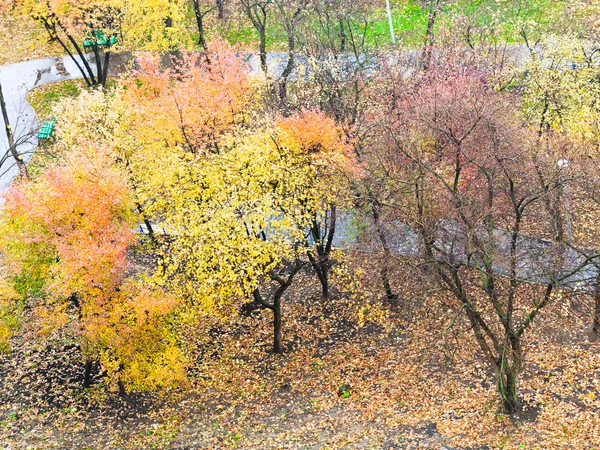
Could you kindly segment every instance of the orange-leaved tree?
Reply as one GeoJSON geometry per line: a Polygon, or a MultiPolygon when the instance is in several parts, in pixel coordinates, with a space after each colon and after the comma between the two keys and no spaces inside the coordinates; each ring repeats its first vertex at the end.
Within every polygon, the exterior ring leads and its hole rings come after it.
{"type": "Polygon", "coordinates": [[[84,385],[88,387],[93,360],[98,360],[111,375],[123,382],[125,388],[150,388],[182,380],[184,359],[171,333],[168,318],[177,305],[158,290],[153,290],[127,278],[129,269],[127,251],[134,238],[131,228],[131,206],[129,186],[120,172],[113,168],[110,153],[100,148],[89,148],[69,155],[61,162],[33,180],[16,184],[7,191],[0,226],[3,232],[2,251],[12,279],[25,301],[29,303],[45,329],[53,329],[67,325],[75,319],[81,349],[86,359],[84,385]],[[174,365],[169,375],[163,368],[174,365]]]}

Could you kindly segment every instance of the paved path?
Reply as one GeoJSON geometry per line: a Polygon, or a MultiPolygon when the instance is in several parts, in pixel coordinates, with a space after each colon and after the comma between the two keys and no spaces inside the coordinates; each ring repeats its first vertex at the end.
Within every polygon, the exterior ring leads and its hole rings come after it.
{"type": "MultiPolygon", "coordinates": [[[[31,89],[48,83],[73,79],[81,78],[79,71],[71,59],[67,57],[57,57],[28,61],[0,67],[0,79],[5,97],[10,122],[14,132],[18,150],[27,161],[38,145],[37,136],[39,124],[34,111],[27,101],[27,94],[31,89]]],[[[18,170],[13,159],[8,157],[0,169],[0,192],[4,191],[18,174],[18,170]]],[[[0,151],[3,157],[8,153],[8,144],[6,136],[3,131],[0,135],[0,151]]]]}

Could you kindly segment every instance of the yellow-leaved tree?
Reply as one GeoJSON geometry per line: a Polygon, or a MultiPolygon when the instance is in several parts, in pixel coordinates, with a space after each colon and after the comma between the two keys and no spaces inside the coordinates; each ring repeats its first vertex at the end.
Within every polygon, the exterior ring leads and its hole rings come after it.
{"type": "Polygon", "coordinates": [[[282,298],[305,263],[306,253],[314,262],[317,244],[311,232],[343,189],[348,161],[346,147],[336,129],[326,130],[327,125],[335,127],[322,113],[307,112],[299,116],[283,119],[223,143],[226,151],[206,156],[201,162],[191,161],[178,169],[171,191],[162,190],[161,211],[165,227],[175,236],[169,246],[164,249],[158,280],[180,296],[207,312],[233,302],[243,302],[250,297],[256,305],[273,311],[273,351],[282,354],[282,298]],[[322,135],[303,135],[298,127],[319,122],[324,130],[322,135]]]}
{"type": "Polygon", "coordinates": [[[591,42],[578,39],[572,35],[564,37],[551,37],[542,42],[527,63],[524,98],[524,113],[527,120],[541,134],[549,130],[564,132],[576,141],[592,143],[597,149],[600,144],[600,88],[597,80],[600,72],[600,60],[591,42]]]}
{"type": "Polygon", "coordinates": [[[59,44],[63,51],[71,57],[88,85],[105,85],[109,70],[110,50],[150,50],[155,51],[177,49],[190,45],[186,28],[186,12],[187,2],[183,0],[144,0],[138,1],[120,0],[15,0],[13,10],[34,19],[43,25],[50,40],[59,44]],[[85,54],[91,51],[94,56],[92,66],[85,54]]]}
{"type": "Polygon", "coordinates": [[[221,305],[253,299],[254,303],[274,311],[274,350],[282,353],[281,320],[281,299],[308,256],[327,291],[327,275],[331,265],[330,257],[335,227],[335,206],[347,201],[350,169],[353,165],[343,132],[331,119],[319,112],[306,112],[287,118],[273,119],[259,109],[260,82],[249,77],[247,69],[234,51],[221,43],[212,42],[209,59],[187,54],[177,65],[167,69],[161,67],[157,58],[145,57],[139,61],[140,70],[126,84],[127,89],[122,91],[123,101],[133,109],[136,119],[127,133],[137,144],[130,147],[129,166],[135,177],[138,195],[150,216],[156,218],[173,238],[163,252],[159,282],[190,304],[204,311],[213,311],[221,305]]]}
{"type": "MultiPolygon", "coordinates": [[[[589,164],[590,160],[597,162],[600,156],[600,57],[594,43],[574,36],[550,37],[543,42],[528,63],[523,102],[523,111],[526,119],[538,132],[538,153],[551,155],[553,147],[559,149],[558,153],[552,155],[565,183],[564,190],[545,197],[548,211],[554,219],[556,240],[565,241],[571,246],[580,246],[579,253],[590,254],[590,248],[598,248],[599,236],[595,226],[600,217],[600,175],[595,164],[589,164]]],[[[600,264],[594,263],[596,269],[595,308],[592,329],[595,336],[600,338],[600,264]]],[[[538,178],[543,181],[541,173],[538,178]]]]}

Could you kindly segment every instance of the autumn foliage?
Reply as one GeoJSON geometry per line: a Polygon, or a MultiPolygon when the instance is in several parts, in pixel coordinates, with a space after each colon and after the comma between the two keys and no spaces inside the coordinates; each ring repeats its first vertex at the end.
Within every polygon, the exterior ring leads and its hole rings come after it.
{"type": "Polygon", "coordinates": [[[78,40],[88,37],[91,30],[101,30],[107,36],[119,36],[118,47],[125,48],[159,50],[179,45],[186,40],[184,23],[185,5],[183,1],[154,0],[138,2],[118,0],[103,1],[91,0],[54,0],[48,1],[14,0],[12,7],[17,11],[43,22],[45,21],[55,26],[53,33],[64,31],[78,40]],[[164,20],[169,17],[175,26],[167,27],[164,20]]]}
{"type": "Polygon", "coordinates": [[[145,388],[179,381],[184,377],[172,375],[173,368],[179,367],[173,360],[181,362],[182,358],[168,332],[165,320],[177,304],[159,291],[126,280],[129,269],[127,251],[133,241],[130,194],[127,182],[112,166],[107,153],[100,148],[90,148],[76,155],[71,154],[65,161],[49,169],[34,181],[15,184],[7,194],[2,217],[3,253],[16,288],[37,313],[42,331],[49,332],[68,325],[74,315],[79,328],[78,334],[82,351],[90,360],[99,359],[105,369],[128,387],[145,388]],[[161,368],[170,367],[168,377],[161,378],[161,368]]]}
{"type": "MultiPolygon", "coordinates": [[[[441,417],[440,424],[457,420],[447,412],[465,385],[455,371],[480,375],[473,390],[488,399],[485,407],[514,415],[533,397],[527,371],[550,372],[541,353],[532,358],[538,366],[530,369],[529,356],[553,307],[569,309],[565,299],[582,286],[595,297],[596,328],[600,327],[600,289],[589,278],[600,282],[594,207],[598,197],[598,177],[588,160],[599,156],[597,64],[584,55],[584,42],[544,41],[527,61],[527,75],[481,61],[479,52],[430,52],[435,30],[431,15],[425,47],[420,61],[391,65],[385,53],[361,76],[342,75],[319,87],[313,76],[293,78],[291,57],[280,79],[253,75],[240,49],[217,39],[203,44],[204,52],[140,53],[129,70],[110,88],[89,88],[75,98],[61,100],[53,110],[58,119],[54,137],[43,145],[48,152],[30,180],[19,180],[6,192],[0,224],[4,273],[0,274],[0,351],[7,351],[25,316],[43,337],[68,329],[75,338],[85,365],[84,385],[89,387],[92,367],[121,392],[157,390],[193,384],[220,399],[218,391],[252,396],[281,384],[282,393],[309,380],[314,391],[322,378],[335,388],[337,402],[353,397],[358,412],[377,415],[372,398],[391,411],[441,417]],[[401,373],[406,379],[381,387],[369,382],[380,370],[401,373]],[[570,59],[586,65],[576,72],[563,70],[570,59]],[[434,385],[427,377],[436,371],[440,382],[434,385]],[[258,388],[262,375],[272,386],[258,388]],[[442,354],[453,370],[443,371],[442,354]],[[321,373],[320,359],[332,364],[321,373]]],[[[169,8],[176,23],[184,2],[74,2],[70,0],[28,5],[30,15],[41,9],[82,38],[92,23],[120,33],[133,48],[169,49],[178,29],[170,30],[154,6],[169,8]],[[115,22],[101,23],[107,13],[115,22]],[[88,6],[95,12],[83,20],[88,6]]],[[[263,2],[263,8],[278,8],[293,51],[295,28],[309,2],[263,2]]],[[[471,417],[462,421],[465,431],[477,420],[471,417]]],[[[348,24],[337,21],[341,33],[348,24]]],[[[579,400],[595,404],[592,396],[579,400]]]]}
{"type": "MultiPolygon", "coordinates": [[[[17,184],[7,195],[4,216],[5,226],[9,226],[12,234],[8,240],[22,244],[7,246],[6,251],[16,256],[8,260],[19,261],[18,252],[30,253],[34,248],[42,246],[48,255],[48,274],[50,278],[47,288],[56,298],[67,297],[73,293],[83,296],[96,295],[101,291],[113,290],[126,267],[125,250],[133,238],[129,228],[130,220],[127,187],[116,173],[106,166],[106,162],[99,158],[95,161],[88,161],[85,154],[76,159],[72,159],[66,164],[48,170],[34,183],[17,184]]],[[[21,263],[16,262],[13,270],[20,272],[27,270],[21,263]]]]}

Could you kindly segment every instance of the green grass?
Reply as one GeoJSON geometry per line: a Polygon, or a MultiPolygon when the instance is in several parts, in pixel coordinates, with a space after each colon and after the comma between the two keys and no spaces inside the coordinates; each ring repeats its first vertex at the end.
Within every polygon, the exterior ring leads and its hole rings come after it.
{"type": "MultiPolygon", "coordinates": [[[[244,20],[227,25],[219,23],[215,23],[213,29],[207,29],[208,38],[213,37],[220,36],[232,44],[239,44],[243,46],[253,46],[258,51],[259,34],[252,26],[249,20],[244,20]]],[[[267,29],[266,33],[267,41],[267,47],[268,51],[280,51],[285,50],[286,38],[282,24],[275,20],[275,16],[271,16],[267,23],[267,29]]]]}
{"type": "Polygon", "coordinates": [[[35,111],[40,120],[46,120],[51,118],[53,106],[63,98],[72,97],[77,97],[81,91],[85,86],[84,80],[70,80],[55,83],[47,84],[31,91],[28,95],[28,101],[35,111]]]}
{"type": "MultiPolygon", "coordinates": [[[[427,21],[427,12],[412,0],[402,0],[394,4],[392,12],[395,31],[399,42],[412,46],[422,41],[427,21]]],[[[258,48],[259,35],[248,20],[242,20],[225,27],[219,24],[213,24],[213,33],[207,28],[208,35],[219,35],[231,43],[241,44],[258,48]]],[[[365,45],[370,48],[375,48],[389,45],[390,41],[389,28],[385,9],[375,9],[367,16],[367,30],[365,36],[365,45]]],[[[272,13],[267,24],[267,47],[269,51],[286,51],[286,36],[282,25],[276,20],[276,16],[272,13]]],[[[357,23],[355,33],[362,35],[364,29],[362,24],[357,23]]],[[[318,30],[318,25],[316,19],[308,17],[314,24],[311,29],[318,30]]]]}
{"type": "MultiPolygon", "coordinates": [[[[392,7],[392,19],[397,42],[401,45],[411,47],[421,44],[425,33],[427,22],[427,11],[423,10],[420,6],[411,0],[398,2],[392,7]]],[[[385,9],[381,9],[372,11],[365,39],[367,47],[380,47],[390,44],[390,33],[387,16],[385,9]]]]}
{"type": "MultiPolygon", "coordinates": [[[[493,38],[509,43],[520,42],[519,31],[522,24],[526,23],[532,33],[539,33],[547,30],[554,24],[563,7],[562,3],[551,0],[532,0],[527,10],[520,9],[514,0],[459,0],[454,2],[444,2],[436,23],[436,33],[442,27],[450,30],[450,34],[459,32],[455,25],[464,26],[467,20],[472,26],[477,35],[493,32],[493,38]]],[[[423,42],[428,19],[428,10],[415,0],[392,0],[392,17],[398,45],[404,48],[419,48],[423,42]]],[[[258,33],[254,30],[249,21],[242,18],[237,22],[224,25],[214,22],[207,26],[207,33],[211,36],[219,35],[230,42],[249,47],[256,52],[258,45],[258,33]]],[[[390,46],[390,32],[383,0],[382,7],[371,10],[366,18],[367,26],[365,37],[365,44],[369,49],[390,46]]],[[[286,49],[285,32],[272,11],[267,26],[267,47],[269,51],[281,51],[286,49]]],[[[318,23],[316,18],[308,17],[310,28],[318,33],[318,23]]],[[[356,34],[362,34],[364,25],[357,23],[356,34]]]]}
{"type": "MultiPolygon", "coordinates": [[[[522,42],[519,33],[521,27],[525,22],[534,34],[546,31],[553,25],[563,6],[560,2],[549,0],[535,0],[530,3],[530,7],[526,10],[519,9],[517,2],[510,0],[461,0],[443,5],[436,22],[436,34],[443,27],[457,33],[456,24],[464,25],[467,20],[471,23],[477,33],[481,31],[490,32],[495,29],[495,38],[508,43],[522,42]]],[[[392,12],[394,28],[399,45],[410,48],[418,47],[423,44],[428,18],[428,11],[413,0],[401,0],[393,3],[392,12]]],[[[389,28],[385,9],[372,11],[372,19],[367,35],[367,44],[371,46],[387,45],[390,41],[389,28]]]]}
{"type": "MultiPolygon", "coordinates": [[[[39,87],[29,92],[28,97],[28,101],[36,113],[40,121],[51,119],[53,116],[53,108],[61,99],[68,98],[74,98],[78,96],[82,90],[89,89],[83,80],[78,80],[70,80],[47,84],[39,87]]],[[[112,89],[116,84],[115,79],[108,79],[106,89],[112,89]]]]}

